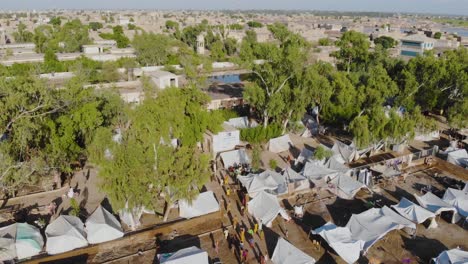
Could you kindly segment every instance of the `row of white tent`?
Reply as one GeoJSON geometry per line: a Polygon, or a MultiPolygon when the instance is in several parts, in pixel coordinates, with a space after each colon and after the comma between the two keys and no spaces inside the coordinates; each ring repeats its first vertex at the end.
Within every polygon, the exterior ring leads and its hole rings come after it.
{"type": "Polygon", "coordinates": [[[442,199],[429,192],[422,196],[415,196],[420,206],[403,197],[398,204],[391,206],[395,211],[385,206],[379,209],[375,208],[370,209],[360,214],[353,214],[349,221],[345,227],[339,227],[332,223],[328,223],[321,227],[311,231],[314,234],[318,234],[348,263],[355,263],[359,258],[361,252],[365,252],[374,244],[392,230],[398,229],[415,230],[417,225],[431,218],[431,223],[429,228],[436,227],[435,217],[445,211],[451,211],[454,215],[452,222],[458,221],[460,215],[464,218],[468,217],[468,192],[465,190],[457,190],[449,188],[446,191],[442,199]]]}
{"type": "MultiPolygon", "coordinates": [[[[124,234],[119,221],[103,207],[99,206],[87,220],[85,224],[77,217],[73,216],[65,215],[60,216],[47,226],[45,231],[46,237],[46,250],[48,254],[57,254],[72,250],[76,248],[87,246],[88,243],[95,244],[113,240],[122,237],[124,234]]],[[[44,240],[39,229],[26,223],[15,223],[0,229],[0,261],[6,261],[16,259],[22,259],[31,257],[40,253],[44,246],[44,240]]]]}
{"type": "MultiPolygon", "coordinates": [[[[313,264],[316,262],[315,259],[309,256],[284,239],[283,238],[279,238],[273,253],[271,260],[274,264],[313,264]]],[[[184,248],[172,253],[163,254],[159,254],[158,257],[159,263],[164,264],[185,264],[189,263],[198,264],[209,264],[209,260],[207,252],[195,246],[184,248]]]]}

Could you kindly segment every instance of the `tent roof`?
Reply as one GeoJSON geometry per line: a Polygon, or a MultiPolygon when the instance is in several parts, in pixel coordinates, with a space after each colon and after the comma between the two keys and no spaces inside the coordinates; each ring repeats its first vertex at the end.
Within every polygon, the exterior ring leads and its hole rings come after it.
{"type": "Polygon", "coordinates": [[[391,207],[399,213],[399,214],[413,222],[418,223],[422,223],[428,219],[428,218],[432,218],[436,216],[433,212],[429,211],[418,205],[417,205],[405,198],[402,198],[398,204],[396,205],[392,205],[391,207]]]}
{"type": "Polygon", "coordinates": [[[364,246],[364,241],[360,240],[355,240],[352,236],[350,230],[346,227],[339,227],[332,223],[329,222],[322,226],[310,232],[314,234],[318,234],[327,242],[329,246],[333,248],[340,257],[346,262],[351,264],[356,262],[360,258],[360,253],[364,246]]]}
{"type": "Polygon", "coordinates": [[[274,264],[313,264],[316,262],[315,259],[306,254],[284,239],[280,237],[275,248],[271,259],[274,264]]]}
{"type": "Polygon", "coordinates": [[[443,200],[456,208],[458,213],[464,217],[468,217],[468,192],[464,192],[464,191],[451,188],[448,188],[445,193],[443,197],[443,200]]]}
{"type": "Polygon", "coordinates": [[[448,153],[447,160],[449,162],[453,164],[458,165],[464,167],[464,166],[468,166],[468,154],[466,150],[464,149],[459,149],[448,153]]]}
{"type": "Polygon", "coordinates": [[[232,118],[225,122],[226,123],[233,127],[240,129],[243,129],[252,127],[256,127],[258,124],[254,121],[250,122],[248,117],[246,116],[242,117],[232,118]]]}
{"type": "Polygon", "coordinates": [[[336,170],[325,167],[321,161],[307,161],[301,173],[303,176],[307,177],[312,180],[318,180],[327,176],[334,175],[339,172],[336,170]]]}
{"type": "Polygon", "coordinates": [[[234,150],[221,153],[220,155],[223,161],[225,168],[229,168],[229,167],[234,165],[235,164],[250,164],[250,160],[247,154],[244,149],[240,149],[238,150],[234,150]]]}
{"type": "Polygon", "coordinates": [[[186,218],[190,218],[199,216],[204,215],[215,212],[220,210],[219,204],[215,197],[214,193],[212,191],[208,191],[199,194],[197,198],[193,200],[191,204],[184,200],[179,201],[179,211],[180,217],[186,218]]]}
{"type": "Polygon", "coordinates": [[[121,226],[119,221],[113,215],[100,205],[89,217],[86,221],[86,230],[88,235],[87,238],[88,242],[94,244],[109,241],[123,237],[124,234],[121,226]]]}
{"type": "Polygon", "coordinates": [[[280,214],[284,215],[286,214],[284,210],[280,205],[277,199],[274,195],[261,191],[258,195],[248,202],[248,209],[249,213],[253,215],[256,219],[260,219],[264,225],[269,226],[279,213],[280,214]]]}
{"type": "Polygon", "coordinates": [[[356,240],[361,240],[365,241],[364,248],[365,251],[389,232],[396,229],[401,229],[407,227],[414,229],[416,228],[415,224],[396,213],[386,206],[382,208],[372,208],[359,214],[353,214],[346,226],[352,234],[352,237],[356,240]]]}
{"type": "Polygon", "coordinates": [[[207,252],[198,248],[198,247],[193,246],[191,247],[185,248],[175,252],[169,256],[168,257],[164,257],[164,256],[160,259],[160,263],[163,264],[189,264],[187,263],[194,264],[209,264],[207,252]]]}
{"type": "Polygon", "coordinates": [[[0,261],[6,261],[11,260],[15,258],[22,259],[30,257],[39,254],[44,244],[43,238],[41,234],[39,229],[33,226],[26,223],[16,223],[0,228],[0,246],[3,250],[0,251],[0,261]]]}
{"type": "Polygon", "coordinates": [[[344,161],[349,163],[360,158],[356,148],[352,145],[354,144],[349,145],[349,146],[344,143],[336,140],[331,150],[336,154],[334,155],[339,155],[344,161]]]}
{"type": "Polygon", "coordinates": [[[451,211],[456,212],[455,208],[432,193],[428,191],[425,195],[421,196],[414,195],[419,204],[424,208],[436,214],[437,215],[444,211],[451,211]]]}
{"type": "Polygon", "coordinates": [[[353,199],[359,190],[363,189],[368,189],[368,187],[364,184],[355,180],[352,178],[343,174],[344,173],[340,173],[329,182],[334,185],[334,188],[329,188],[330,191],[334,193],[341,198],[346,199],[353,199]]]}
{"type": "Polygon", "coordinates": [[[50,254],[57,254],[72,250],[76,248],[83,247],[88,245],[84,229],[84,225],[78,217],[67,215],[61,215],[47,226],[45,231],[47,239],[46,247],[46,251],[50,254]]]}
{"type": "Polygon", "coordinates": [[[299,181],[308,180],[307,178],[293,170],[289,165],[282,173],[286,180],[287,181],[291,182],[295,182],[299,181]]]}
{"type": "Polygon", "coordinates": [[[249,174],[245,176],[240,176],[242,175],[237,176],[239,180],[242,184],[248,191],[249,195],[254,196],[261,191],[268,190],[275,193],[275,194],[279,194],[287,192],[286,183],[285,178],[281,175],[275,172],[267,170],[259,174],[249,174]]]}
{"type": "Polygon", "coordinates": [[[285,134],[285,135],[275,138],[270,139],[268,145],[268,149],[270,152],[277,153],[278,153],[290,150],[289,149],[293,144],[288,134],[285,134]]]}
{"type": "Polygon", "coordinates": [[[455,248],[456,249],[447,250],[442,252],[438,257],[433,259],[435,263],[436,264],[464,264],[468,263],[468,252],[455,248]]]}

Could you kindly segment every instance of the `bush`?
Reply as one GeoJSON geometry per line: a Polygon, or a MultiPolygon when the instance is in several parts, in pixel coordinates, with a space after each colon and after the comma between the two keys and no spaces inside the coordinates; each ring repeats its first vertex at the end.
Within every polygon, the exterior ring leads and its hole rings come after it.
{"type": "Polygon", "coordinates": [[[241,135],[241,140],[244,141],[257,144],[261,143],[265,143],[267,141],[272,138],[279,137],[282,133],[282,127],[276,124],[270,124],[272,125],[268,125],[265,129],[263,126],[258,126],[254,128],[251,128],[241,129],[240,133],[241,135]]]}
{"type": "Polygon", "coordinates": [[[78,217],[80,213],[80,207],[78,203],[75,198],[71,198],[70,200],[70,204],[71,208],[70,215],[78,217]]]}
{"type": "Polygon", "coordinates": [[[221,109],[219,110],[214,110],[219,112],[221,112],[220,113],[225,121],[229,121],[227,120],[234,118],[239,117],[238,113],[236,111],[228,109],[221,109]]]}
{"type": "Polygon", "coordinates": [[[254,146],[253,144],[252,158],[252,162],[251,164],[254,171],[258,171],[259,167],[260,169],[261,157],[261,148],[259,144],[255,144],[254,146]]]}
{"type": "Polygon", "coordinates": [[[276,170],[276,169],[278,166],[277,161],[274,159],[270,159],[269,161],[269,165],[271,169],[276,170]]]}
{"type": "Polygon", "coordinates": [[[326,149],[322,146],[318,146],[315,151],[314,154],[314,158],[318,160],[322,160],[331,157],[333,154],[334,153],[330,150],[326,149]]]}
{"type": "Polygon", "coordinates": [[[318,40],[318,44],[321,46],[330,46],[332,45],[332,41],[330,39],[326,38],[322,38],[318,40]]]}

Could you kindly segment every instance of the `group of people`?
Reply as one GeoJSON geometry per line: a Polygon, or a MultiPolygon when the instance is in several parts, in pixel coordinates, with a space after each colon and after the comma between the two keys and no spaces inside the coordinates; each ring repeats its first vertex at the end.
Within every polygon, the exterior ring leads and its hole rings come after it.
{"type": "MultiPolygon", "coordinates": [[[[249,249],[245,245],[247,244],[254,253],[255,255],[255,243],[254,236],[257,235],[263,240],[263,231],[261,228],[261,223],[256,222],[253,226],[247,230],[245,227],[237,223],[233,224],[234,232],[230,232],[228,228],[224,228],[223,233],[224,233],[224,237],[227,241],[230,249],[232,253],[237,255],[241,262],[242,263],[246,263],[249,258],[249,249]]],[[[260,252],[259,253],[258,259],[261,264],[266,264],[267,257],[260,252]]]]}

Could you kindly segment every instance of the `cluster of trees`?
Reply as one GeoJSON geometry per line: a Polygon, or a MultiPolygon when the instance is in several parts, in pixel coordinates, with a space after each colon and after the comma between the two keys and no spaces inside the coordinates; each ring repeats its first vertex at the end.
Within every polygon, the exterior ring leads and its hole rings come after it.
{"type": "Polygon", "coordinates": [[[127,48],[130,43],[130,41],[128,37],[124,34],[123,27],[119,25],[113,27],[113,33],[103,33],[99,34],[100,37],[104,39],[113,40],[115,40],[118,48],[127,48]]]}
{"type": "Polygon", "coordinates": [[[70,173],[76,165],[84,158],[98,128],[111,126],[122,105],[119,95],[108,91],[97,92],[92,89],[85,89],[79,77],[72,80],[67,84],[65,89],[58,90],[50,87],[44,81],[30,75],[11,78],[1,77],[0,83],[0,189],[7,194],[14,195],[15,191],[26,184],[39,185],[42,177],[47,178],[55,174],[57,178],[62,174],[70,173]]]}
{"type": "MultiPolygon", "coordinates": [[[[111,141],[112,131],[106,127],[96,133],[95,151],[91,157],[95,163],[101,164],[99,175],[103,180],[102,189],[106,192],[113,205],[119,208],[134,208],[140,206],[156,210],[163,208],[161,200],[166,203],[166,220],[171,204],[180,199],[186,199],[190,201],[198,195],[200,189],[208,180],[211,174],[209,163],[210,158],[197,149],[197,142],[201,142],[203,134],[207,129],[216,132],[221,128],[222,116],[217,112],[210,113],[205,109],[205,105],[209,99],[206,95],[196,88],[187,87],[183,89],[169,88],[162,91],[156,91],[157,96],[147,96],[141,105],[131,109],[127,109],[117,125],[122,136],[120,142],[111,141]],[[174,139],[178,145],[173,145],[174,139]],[[106,156],[106,151],[112,154],[106,156]]],[[[145,93],[148,95],[155,88],[148,87],[145,93]]]]}
{"type": "Polygon", "coordinates": [[[66,22],[63,26],[57,25],[52,26],[50,25],[42,25],[35,28],[33,40],[36,45],[36,51],[40,53],[44,53],[48,50],[51,50],[55,52],[76,52],[80,51],[82,45],[88,44],[92,43],[88,33],[88,27],[82,24],[80,20],[77,19],[66,22]]]}
{"type": "Polygon", "coordinates": [[[244,93],[245,99],[255,108],[257,115],[263,119],[263,124],[266,128],[270,122],[281,124],[285,131],[290,120],[299,120],[308,109],[316,106],[320,109],[317,121],[321,119],[328,124],[345,128],[352,133],[358,146],[363,147],[381,140],[388,142],[397,142],[410,137],[416,132],[423,132],[434,129],[434,124],[422,115],[422,111],[443,110],[452,126],[467,127],[468,65],[468,54],[466,49],[462,48],[444,53],[440,59],[430,53],[413,59],[406,63],[401,60],[389,57],[386,48],[378,42],[373,52],[369,51],[369,39],[363,34],[352,31],[346,32],[336,44],[341,49],[332,55],[337,58],[337,69],[327,63],[308,63],[310,45],[299,35],[289,32],[284,25],[276,24],[268,26],[277,42],[268,44],[256,42],[254,34],[248,33],[241,46],[240,57],[252,71],[252,82],[244,93]],[[255,59],[263,59],[265,63],[257,64],[250,63],[255,59]],[[383,107],[391,106],[390,110],[383,107]]]}

